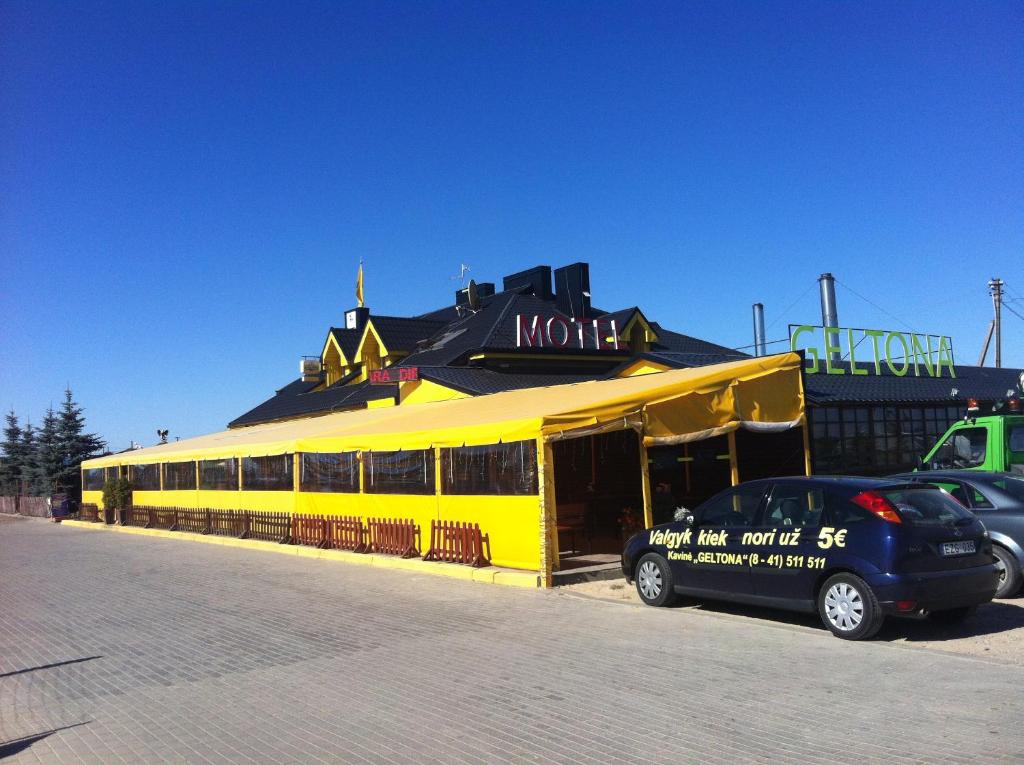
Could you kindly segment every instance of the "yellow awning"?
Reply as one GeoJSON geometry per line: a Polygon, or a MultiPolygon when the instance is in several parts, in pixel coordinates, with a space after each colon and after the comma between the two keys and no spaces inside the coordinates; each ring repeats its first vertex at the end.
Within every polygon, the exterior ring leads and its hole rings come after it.
{"type": "Polygon", "coordinates": [[[801,424],[804,412],[800,354],[788,353],[709,366],[617,379],[521,390],[476,397],[403,406],[354,411],[235,429],[86,461],[83,467],[267,455],[297,452],[384,451],[485,444],[543,437],[552,440],[600,430],[633,427],[641,431],[648,445],[693,441],[744,427],[754,430],[781,430],[801,424]]]}

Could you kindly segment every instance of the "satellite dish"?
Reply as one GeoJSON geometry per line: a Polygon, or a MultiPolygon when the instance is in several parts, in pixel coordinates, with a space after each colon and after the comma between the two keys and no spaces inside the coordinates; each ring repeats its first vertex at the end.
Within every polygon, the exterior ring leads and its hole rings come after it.
{"type": "Polygon", "coordinates": [[[477,288],[475,281],[471,279],[467,288],[468,296],[468,304],[471,310],[475,311],[479,309],[479,300],[477,288]]]}

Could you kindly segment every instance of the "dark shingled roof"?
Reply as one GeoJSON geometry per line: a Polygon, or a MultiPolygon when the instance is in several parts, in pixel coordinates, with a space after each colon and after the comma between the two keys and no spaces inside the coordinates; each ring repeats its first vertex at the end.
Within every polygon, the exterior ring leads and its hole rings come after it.
{"type": "Polygon", "coordinates": [[[652,345],[651,353],[670,352],[680,354],[704,354],[724,360],[736,360],[749,357],[749,355],[737,350],[665,329],[656,322],[650,322],[651,326],[658,335],[658,342],[652,345]]]}
{"type": "Polygon", "coordinates": [[[420,367],[420,377],[460,391],[474,395],[484,395],[511,390],[579,383],[600,378],[598,375],[572,375],[503,373],[485,369],[466,367],[436,367],[426,368],[420,367]]]}
{"type": "Polygon", "coordinates": [[[370,321],[388,351],[410,352],[416,348],[418,344],[431,337],[444,326],[446,322],[426,319],[383,316],[370,316],[370,321]]]}
{"type": "MultiPolygon", "coordinates": [[[[280,390],[276,395],[227,424],[231,428],[308,415],[323,414],[362,406],[372,400],[393,397],[395,392],[391,386],[373,386],[365,382],[351,385],[345,384],[355,376],[351,374],[325,389],[312,392],[297,385],[301,380],[294,381],[280,390]]],[[[303,386],[316,384],[302,382],[303,386]]]]}
{"type": "Polygon", "coordinates": [[[330,327],[330,334],[334,337],[345,356],[347,360],[351,361],[357,349],[363,332],[358,330],[330,327]]]}
{"type": "MultiPolygon", "coordinates": [[[[1018,390],[1020,370],[1004,368],[957,366],[955,379],[948,376],[948,368],[944,368],[945,377],[913,376],[913,365],[905,377],[893,376],[883,362],[881,375],[875,375],[872,367],[871,374],[854,376],[849,373],[849,366],[846,362],[840,365],[848,373],[841,375],[824,374],[824,362],[820,362],[823,368],[820,373],[805,375],[805,389],[808,400],[814,404],[825,405],[832,403],[947,403],[964,402],[968,398],[975,398],[986,403],[1005,398],[1008,391],[1018,390]]],[[[867,366],[858,362],[859,367],[867,366]]]]}

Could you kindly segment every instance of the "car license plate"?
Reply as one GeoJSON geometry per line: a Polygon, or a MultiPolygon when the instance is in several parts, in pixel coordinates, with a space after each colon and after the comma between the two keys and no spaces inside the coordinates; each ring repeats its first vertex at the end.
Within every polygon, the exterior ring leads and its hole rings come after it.
{"type": "Polygon", "coordinates": [[[941,544],[941,554],[944,556],[952,556],[968,554],[972,554],[976,552],[976,548],[975,541],[971,540],[969,541],[947,542],[941,544]]]}

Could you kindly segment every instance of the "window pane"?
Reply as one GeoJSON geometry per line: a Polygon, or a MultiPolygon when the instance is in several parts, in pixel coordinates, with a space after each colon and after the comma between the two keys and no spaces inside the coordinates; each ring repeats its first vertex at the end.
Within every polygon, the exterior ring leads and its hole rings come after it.
{"type": "Polygon", "coordinates": [[[364,490],[368,493],[406,494],[435,494],[434,453],[432,449],[390,452],[364,452],[364,490]]]}
{"type": "Polygon", "coordinates": [[[983,427],[958,429],[940,446],[930,461],[929,468],[934,469],[963,469],[977,467],[983,464],[985,460],[987,447],[987,429],[983,427]]]}
{"type": "Polygon", "coordinates": [[[300,455],[300,490],[306,492],[359,493],[359,464],[357,452],[346,453],[308,453],[300,455]]]}
{"type": "Polygon", "coordinates": [[[242,460],[243,479],[242,484],[243,490],[264,491],[290,491],[294,489],[293,476],[293,454],[288,454],[259,457],[247,457],[242,460]]]}
{"type": "Polygon", "coordinates": [[[1020,452],[1024,453],[1024,425],[1017,425],[1010,428],[1009,441],[1009,447],[1011,452],[1020,452]]]}
{"type": "Polygon", "coordinates": [[[224,458],[226,459],[200,461],[200,488],[212,490],[238,490],[238,475],[237,460],[233,458],[224,458]]]}
{"type": "Polygon", "coordinates": [[[154,463],[146,465],[135,465],[129,466],[129,480],[131,481],[133,490],[160,490],[159,469],[159,464],[154,463]]]}
{"type": "Polygon", "coordinates": [[[718,527],[751,526],[753,520],[764,494],[765,486],[762,484],[729,490],[713,498],[697,509],[696,516],[700,527],[718,527]]]}
{"type": "Polygon", "coordinates": [[[821,524],[821,516],[824,505],[824,493],[822,489],[779,484],[773,491],[764,516],[763,526],[785,528],[791,527],[804,528],[818,528],[821,524]]]}
{"type": "Polygon", "coordinates": [[[104,468],[104,482],[116,481],[119,477],[119,468],[116,466],[104,468]]]}
{"type": "Polygon", "coordinates": [[[102,490],[105,479],[104,472],[104,468],[92,468],[83,471],[83,489],[89,491],[102,490]]]}
{"type": "Polygon", "coordinates": [[[529,495],[537,493],[536,447],[535,441],[520,441],[507,444],[502,444],[442,449],[442,493],[458,495],[529,495]]]}
{"type": "Polygon", "coordinates": [[[193,460],[186,462],[182,462],[168,463],[164,465],[164,491],[181,490],[192,490],[196,489],[196,464],[193,460]]]}

